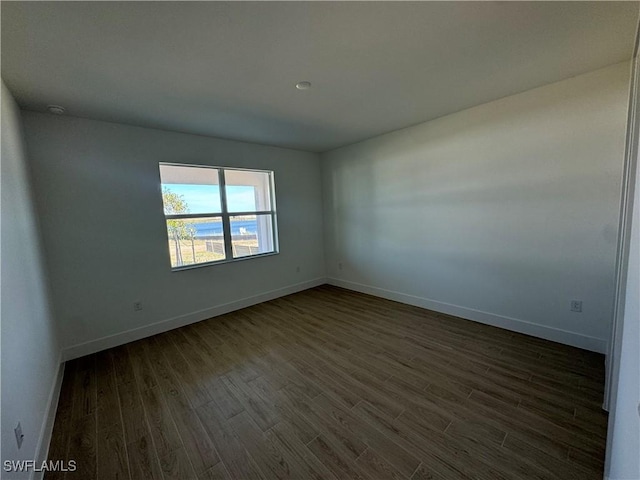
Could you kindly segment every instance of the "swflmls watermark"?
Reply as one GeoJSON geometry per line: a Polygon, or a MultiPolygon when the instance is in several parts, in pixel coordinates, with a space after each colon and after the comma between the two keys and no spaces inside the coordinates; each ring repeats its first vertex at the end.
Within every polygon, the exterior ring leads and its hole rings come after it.
{"type": "Polygon", "coordinates": [[[72,472],[76,471],[77,466],[75,460],[63,461],[65,460],[48,460],[40,462],[33,460],[5,460],[3,463],[3,471],[8,472],[72,472]]]}

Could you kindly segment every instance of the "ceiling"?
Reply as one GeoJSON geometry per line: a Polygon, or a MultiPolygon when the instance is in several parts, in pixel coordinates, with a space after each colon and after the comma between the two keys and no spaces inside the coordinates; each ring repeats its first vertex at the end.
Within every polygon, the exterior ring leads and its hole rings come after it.
{"type": "Polygon", "coordinates": [[[62,104],[71,115],[315,151],[325,151],[545,84],[630,59],[638,14],[638,2],[106,2],[1,2],[2,77],[23,109],[45,111],[46,104],[62,104]],[[310,90],[296,90],[295,83],[306,80],[312,82],[310,90]]]}

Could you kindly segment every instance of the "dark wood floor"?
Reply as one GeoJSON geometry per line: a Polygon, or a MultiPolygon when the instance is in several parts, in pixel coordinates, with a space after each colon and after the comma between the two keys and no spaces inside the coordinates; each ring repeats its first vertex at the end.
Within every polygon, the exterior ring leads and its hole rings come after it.
{"type": "MultiPolygon", "coordinates": [[[[579,479],[602,479],[607,416],[600,409],[603,392],[603,356],[593,353],[325,285],[67,363],[49,459],[75,459],[79,469],[65,477],[85,479],[269,479],[273,478],[316,479],[579,479]]],[[[62,474],[48,474],[46,478],[62,478],[62,474]]]]}

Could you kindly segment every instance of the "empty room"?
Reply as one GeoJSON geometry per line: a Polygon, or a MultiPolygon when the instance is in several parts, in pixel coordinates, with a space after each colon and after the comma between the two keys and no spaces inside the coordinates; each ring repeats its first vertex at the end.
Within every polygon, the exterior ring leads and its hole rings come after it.
{"type": "Polygon", "coordinates": [[[640,126],[638,46],[640,2],[269,2],[179,2],[1,1],[1,425],[2,479],[303,480],[593,479],[640,480],[640,208],[637,161],[640,126]]]}

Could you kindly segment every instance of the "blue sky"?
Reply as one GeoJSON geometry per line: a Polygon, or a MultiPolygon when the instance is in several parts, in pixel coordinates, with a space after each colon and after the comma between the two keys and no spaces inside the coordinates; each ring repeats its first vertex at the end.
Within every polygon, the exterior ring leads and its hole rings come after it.
{"type": "MultiPolygon", "coordinates": [[[[220,206],[219,185],[170,184],[163,184],[162,187],[167,188],[172,192],[183,196],[189,207],[189,213],[215,213],[220,212],[220,206]]],[[[256,209],[254,186],[238,186],[228,185],[226,189],[227,191],[227,202],[229,211],[234,212],[251,211],[256,209]]]]}

